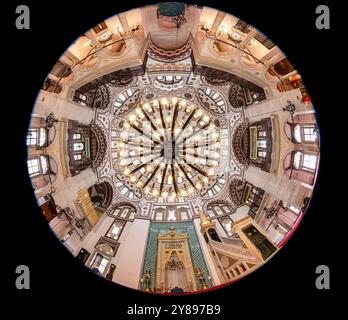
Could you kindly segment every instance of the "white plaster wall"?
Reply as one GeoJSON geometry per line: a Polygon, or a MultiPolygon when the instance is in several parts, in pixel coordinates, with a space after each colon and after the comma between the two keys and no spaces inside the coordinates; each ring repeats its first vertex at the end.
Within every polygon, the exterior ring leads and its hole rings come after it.
{"type": "Polygon", "coordinates": [[[248,213],[250,209],[249,206],[245,205],[238,208],[237,208],[236,212],[231,215],[230,216],[233,221],[233,222],[237,222],[242,219],[249,215],[248,214],[248,213]]]}
{"type": "Polygon", "coordinates": [[[110,227],[114,220],[114,218],[110,217],[105,214],[99,219],[99,221],[94,227],[88,234],[84,239],[83,241],[77,241],[73,243],[68,243],[73,247],[74,251],[74,255],[77,255],[81,248],[83,248],[90,252],[92,257],[95,250],[94,246],[95,246],[100,237],[104,236],[107,231],[110,227]]]}

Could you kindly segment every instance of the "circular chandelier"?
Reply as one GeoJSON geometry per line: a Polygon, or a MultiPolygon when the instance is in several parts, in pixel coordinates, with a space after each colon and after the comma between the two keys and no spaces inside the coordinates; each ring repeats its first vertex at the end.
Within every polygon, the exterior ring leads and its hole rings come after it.
{"type": "Polygon", "coordinates": [[[117,151],[117,166],[124,179],[132,183],[146,198],[165,201],[173,201],[192,196],[196,194],[214,178],[216,169],[220,163],[220,135],[218,121],[214,120],[199,107],[186,100],[173,97],[154,100],[140,105],[125,119],[121,121],[121,131],[117,151]]]}

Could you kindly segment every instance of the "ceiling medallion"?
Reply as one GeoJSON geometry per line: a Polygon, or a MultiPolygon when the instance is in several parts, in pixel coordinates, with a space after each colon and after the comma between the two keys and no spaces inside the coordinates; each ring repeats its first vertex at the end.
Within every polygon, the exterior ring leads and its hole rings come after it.
{"type": "Polygon", "coordinates": [[[197,105],[192,104],[186,100],[174,97],[158,99],[139,105],[124,121],[122,131],[118,142],[116,167],[125,179],[133,183],[146,198],[162,202],[184,201],[188,197],[194,196],[215,177],[216,170],[220,163],[220,135],[219,128],[215,126],[213,119],[197,105]]]}

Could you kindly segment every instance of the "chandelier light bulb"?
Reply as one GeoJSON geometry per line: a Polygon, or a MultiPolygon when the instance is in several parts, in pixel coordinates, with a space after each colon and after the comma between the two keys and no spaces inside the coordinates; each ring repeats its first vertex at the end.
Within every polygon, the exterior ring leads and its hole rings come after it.
{"type": "Polygon", "coordinates": [[[214,160],[213,162],[212,160],[212,165],[215,166],[219,165],[218,164],[218,161],[214,160]]]}
{"type": "Polygon", "coordinates": [[[132,113],[129,117],[129,120],[131,123],[135,121],[136,120],[136,116],[133,114],[132,113]]]}
{"type": "Polygon", "coordinates": [[[209,176],[213,176],[214,174],[214,170],[212,169],[211,168],[208,172],[208,173],[209,176]]]}

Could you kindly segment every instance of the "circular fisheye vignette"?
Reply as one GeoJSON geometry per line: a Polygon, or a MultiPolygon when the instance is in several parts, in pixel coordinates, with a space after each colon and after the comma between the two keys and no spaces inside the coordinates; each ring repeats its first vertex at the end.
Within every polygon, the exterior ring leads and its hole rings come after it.
{"type": "Polygon", "coordinates": [[[264,34],[239,18],[213,8],[170,2],[134,9],[108,18],[84,33],[64,53],[53,67],[43,84],[34,107],[26,140],[28,151],[27,165],[37,201],[52,230],[74,257],[98,275],[123,286],[155,294],[188,294],[212,290],[237,281],[263,265],[286,243],[298,226],[310,202],[318,170],[319,158],[319,131],[313,104],[300,75],[282,51],[264,34]]]}

